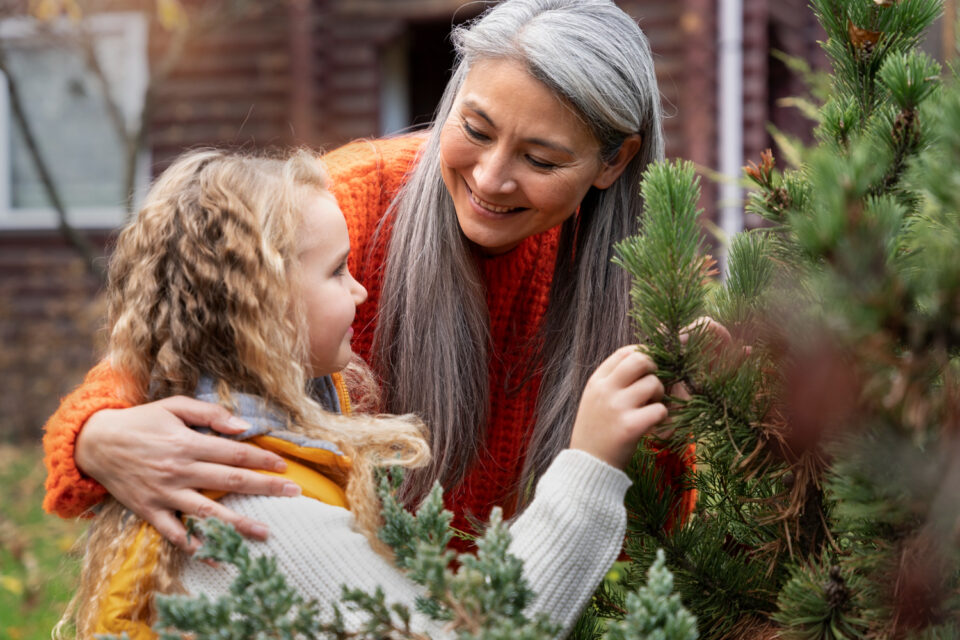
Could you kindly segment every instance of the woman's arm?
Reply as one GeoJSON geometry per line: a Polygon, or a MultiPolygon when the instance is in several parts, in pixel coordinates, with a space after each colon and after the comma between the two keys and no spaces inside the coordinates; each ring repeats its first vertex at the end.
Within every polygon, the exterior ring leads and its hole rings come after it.
{"type": "Polygon", "coordinates": [[[44,427],[43,444],[45,455],[44,461],[47,469],[46,490],[43,506],[45,510],[65,518],[76,517],[82,514],[104,497],[106,491],[100,483],[82,473],[75,463],[74,456],[77,437],[84,423],[98,410],[126,408],[130,405],[119,398],[117,392],[120,382],[106,361],[102,361],[87,374],[82,385],[63,399],[58,409],[48,420],[44,427]]]}
{"type": "MultiPolygon", "coordinates": [[[[535,596],[527,611],[529,616],[544,611],[568,633],[584,605],[619,552],[627,521],[622,499],[630,482],[624,473],[582,451],[563,450],[539,482],[533,503],[511,526],[512,542],[509,551],[524,562],[524,575],[535,596]]],[[[424,591],[373,550],[364,536],[352,530],[353,518],[349,511],[306,498],[283,499],[235,495],[224,497],[224,504],[248,517],[271,523],[273,533],[268,541],[251,545],[255,554],[273,555],[291,585],[307,598],[317,598],[321,603],[339,602],[342,585],[372,592],[380,585],[388,603],[402,603],[414,611],[414,599],[424,591]]],[[[227,594],[232,572],[193,560],[185,567],[184,584],[191,593],[227,594]]],[[[452,635],[442,632],[442,624],[417,616],[414,620],[415,627],[439,638],[452,635]]],[[[348,628],[359,629],[364,618],[344,611],[348,628]]]]}
{"type": "Polygon", "coordinates": [[[184,397],[175,397],[131,408],[116,393],[123,383],[107,362],[101,362],[88,374],[83,384],[63,400],[60,407],[47,423],[43,440],[47,472],[45,509],[67,518],[82,515],[108,492],[175,543],[186,549],[186,532],[175,512],[216,516],[232,524],[247,536],[262,537],[267,533],[264,524],[240,516],[198,493],[194,488],[273,495],[298,495],[298,488],[278,478],[235,467],[274,469],[285,465],[280,457],[254,446],[196,433],[184,425],[207,426],[226,434],[245,430],[245,423],[236,421],[225,408],[184,397]]]}

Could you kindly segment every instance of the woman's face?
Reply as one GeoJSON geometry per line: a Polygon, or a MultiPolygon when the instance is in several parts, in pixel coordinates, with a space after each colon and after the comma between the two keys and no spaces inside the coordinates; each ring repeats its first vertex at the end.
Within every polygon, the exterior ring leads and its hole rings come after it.
{"type": "Polygon", "coordinates": [[[440,148],[442,177],[454,203],[460,227],[468,239],[488,254],[500,254],[513,249],[524,239],[560,224],[574,213],[590,187],[607,188],[616,178],[624,167],[602,163],[598,143],[591,132],[568,105],[545,85],[530,75],[520,63],[504,59],[479,60],[470,70],[441,131],[440,148]]]}

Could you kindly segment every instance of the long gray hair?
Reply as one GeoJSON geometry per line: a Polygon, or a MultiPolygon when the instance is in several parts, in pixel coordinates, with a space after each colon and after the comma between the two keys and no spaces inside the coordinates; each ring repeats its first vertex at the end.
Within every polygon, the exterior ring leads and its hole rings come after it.
{"type": "Polygon", "coordinates": [[[395,413],[417,413],[429,426],[433,456],[431,467],[408,476],[407,497],[421,496],[437,478],[449,489],[461,481],[484,442],[489,404],[489,320],[482,280],[468,241],[459,227],[453,203],[441,177],[439,135],[472,63],[487,59],[510,59],[524,64],[530,73],[573,107],[600,143],[602,160],[612,160],[627,136],[639,132],[642,146],[616,182],[606,190],[589,189],[578,214],[563,222],[548,305],[532,370],[542,372],[536,419],[520,484],[530,487],[561,449],[567,447],[582,390],[590,373],[607,355],[630,340],[628,280],[623,271],[611,264],[614,243],[635,232],[642,205],[639,190],[640,177],[647,164],[663,157],[660,102],[649,45],[637,24],[610,0],[508,0],[487,11],[468,27],[457,27],[452,35],[458,61],[436,112],[435,123],[420,160],[387,214],[394,216],[374,342],[374,363],[384,382],[385,410],[395,413]]]}

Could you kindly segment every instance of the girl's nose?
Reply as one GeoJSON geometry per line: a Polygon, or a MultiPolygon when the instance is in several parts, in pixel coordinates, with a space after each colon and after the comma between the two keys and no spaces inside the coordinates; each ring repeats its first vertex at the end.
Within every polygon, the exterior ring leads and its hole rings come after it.
{"type": "Polygon", "coordinates": [[[368,293],[365,287],[351,275],[352,283],[353,281],[352,291],[356,305],[362,304],[368,298],[368,293]]]}
{"type": "Polygon", "coordinates": [[[485,194],[489,195],[510,193],[516,189],[516,182],[512,175],[510,158],[507,152],[498,148],[494,148],[481,155],[473,168],[472,172],[475,188],[479,191],[481,196],[485,194]]]}

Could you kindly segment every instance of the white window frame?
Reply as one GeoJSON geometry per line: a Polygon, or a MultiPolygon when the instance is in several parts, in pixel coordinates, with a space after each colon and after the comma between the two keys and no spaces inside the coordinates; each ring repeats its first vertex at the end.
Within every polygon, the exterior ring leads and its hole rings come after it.
{"type": "MultiPolygon", "coordinates": [[[[99,34],[119,35],[123,40],[127,54],[123,59],[125,80],[122,87],[113,87],[114,98],[129,127],[139,119],[149,79],[149,69],[147,57],[148,23],[145,15],[138,12],[112,12],[91,15],[84,18],[84,27],[95,37],[99,34]]],[[[12,207],[11,140],[13,121],[6,76],[0,71],[0,231],[19,229],[51,229],[59,226],[59,219],[53,207],[12,207]]],[[[68,221],[73,227],[93,229],[112,229],[123,223],[126,213],[122,205],[102,207],[73,207],[64,202],[68,221]]],[[[40,33],[36,19],[18,17],[0,21],[0,37],[8,43],[38,37],[40,33]]],[[[139,151],[135,176],[135,193],[141,192],[150,181],[150,150],[146,148],[139,151]]],[[[52,25],[54,30],[71,28],[67,22],[52,25]]]]}

